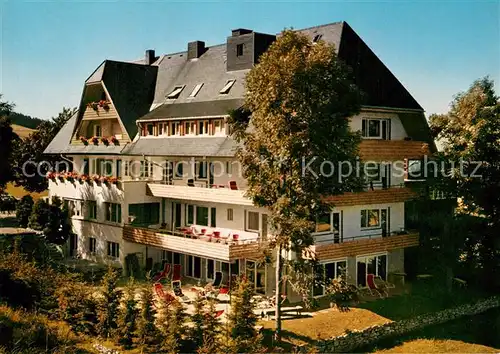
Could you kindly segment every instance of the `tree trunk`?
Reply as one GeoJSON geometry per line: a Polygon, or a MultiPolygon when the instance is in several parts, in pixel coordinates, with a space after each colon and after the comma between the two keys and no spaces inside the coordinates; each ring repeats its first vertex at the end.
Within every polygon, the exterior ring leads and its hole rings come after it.
{"type": "Polygon", "coordinates": [[[276,275],[275,306],[275,341],[279,343],[281,339],[281,296],[280,292],[281,286],[281,249],[282,251],[281,245],[278,247],[276,259],[276,275]]]}

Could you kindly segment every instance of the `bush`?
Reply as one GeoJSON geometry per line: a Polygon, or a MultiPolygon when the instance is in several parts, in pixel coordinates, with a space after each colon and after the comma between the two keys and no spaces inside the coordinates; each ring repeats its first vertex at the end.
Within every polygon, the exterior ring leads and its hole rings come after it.
{"type": "Polygon", "coordinates": [[[74,347],[75,339],[69,328],[58,323],[51,323],[46,316],[31,313],[20,310],[14,310],[6,306],[0,306],[0,347],[2,347],[8,352],[24,352],[28,353],[46,352],[46,350],[64,352],[66,353],[71,352],[74,347]]]}
{"type": "Polygon", "coordinates": [[[357,288],[353,285],[347,283],[344,276],[331,280],[331,283],[327,284],[326,288],[326,292],[331,300],[336,306],[339,310],[344,311],[348,310],[351,303],[359,300],[357,288]]]}
{"type": "Polygon", "coordinates": [[[58,304],[58,308],[57,312],[60,319],[68,323],[72,330],[77,334],[81,333],[89,335],[96,335],[97,313],[97,302],[93,295],[87,286],[83,283],[75,281],[76,282],[70,282],[58,288],[56,293],[58,304]]]}
{"type": "Polygon", "coordinates": [[[21,227],[27,227],[28,225],[30,215],[31,215],[34,203],[33,198],[29,195],[25,195],[17,202],[16,207],[16,218],[18,222],[21,227]]]}
{"type": "Polygon", "coordinates": [[[9,305],[15,307],[22,307],[26,309],[40,309],[48,311],[57,307],[57,300],[55,296],[56,289],[72,279],[68,275],[60,273],[49,267],[41,266],[36,267],[34,263],[27,262],[26,257],[16,252],[10,254],[6,254],[0,253],[0,299],[9,305]]]}

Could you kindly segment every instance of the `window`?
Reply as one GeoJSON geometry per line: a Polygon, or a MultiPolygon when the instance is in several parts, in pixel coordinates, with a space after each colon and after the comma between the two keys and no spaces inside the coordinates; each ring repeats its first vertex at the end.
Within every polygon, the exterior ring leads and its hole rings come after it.
{"type": "Polygon", "coordinates": [[[258,231],[259,229],[259,213],[257,212],[247,211],[247,230],[254,231],[258,231]]]}
{"type": "Polygon", "coordinates": [[[233,210],[232,208],[228,208],[227,211],[227,220],[229,221],[233,221],[233,210]]]}
{"type": "Polygon", "coordinates": [[[186,213],[186,225],[188,226],[193,224],[194,222],[194,206],[192,205],[187,205],[186,208],[187,208],[186,213]]]}
{"type": "Polygon", "coordinates": [[[231,161],[227,161],[226,164],[226,172],[230,177],[232,173],[233,162],[231,161]]]}
{"type": "Polygon", "coordinates": [[[362,119],[362,136],[366,138],[380,139],[389,140],[390,138],[390,120],[386,119],[362,119]]]}
{"type": "Polygon", "coordinates": [[[181,135],[181,126],[180,122],[172,122],[171,125],[171,134],[174,135],[181,135]]]}
{"type": "Polygon", "coordinates": [[[216,208],[211,207],[213,208],[211,208],[210,219],[210,226],[212,227],[216,227],[216,208]]]}
{"type": "Polygon", "coordinates": [[[90,159],[86,158],[84,159],[83,160],[83,174],[89,175],[90,171],[89,160],[90,159]]]}
{"type": "Polygon", "coordinates": [[[368,210],[361,210],[361,228],[381,227],[380,226],[380,210],[378,209],[372,209],[368,210]]]}
{"type": "Polygon", "coordinates": [[[204,207],[198,206],[196,208],[196,224],[198,225],[209,226],[208,221],[209,221],[208,217],[209,212],[208,207],[204,207]]]}
{"type": "Polygon", "coordinates": [[[158,126],[158,135],[168,135],[168,130],[169,124],[167,123],[159,123],[158,126]]]}
{"type": "Polygon", "coordinates": [[[202,87],[203,85],[203,83],[199,83],[201,84],[197,84],[194,88],[189,97],[191,97],[191,98],[196,96],[202,87]]]}
{"type": "Polygon", "coordinates": [[[181,161],[174,163],[174,178],[179,179],[183,178],[184,173],[183,172],[183,162],[181,161]]]}
{"type": "Polygon", "coordinates": [[[112,222],[121,223],[121,204],[115,203],[105,203],[106,209],[106,220],[112,222]]]}
{"type": "Polygon", "coordinates": [[[238,57],[243,56],[244,50],[244,44],[237,44],[236,49],[236,56],[238,57]]]}
{"type": "Polygon", "coordinates": [[[221,119],[215,119],[217,120],[213,120],[213,135],[217,135],[223,133],[223,120],[221,119]]]}
{"type": "Polygon", "coordinates": [[[178,98],[184,87],[185,86],[175,86],[172,92],[169,94],[167,96],[168,99],[174,99],[178,98]]]}
{"type": "Polygon", "coordinates": [[[321,264],[318,267],[315,274],[315,280],[313,288],[313,296],[321,296],[325,295],[325,288],[330,284],[333,279],[337,279],[341,277],[345,278],[347,274],[347,264],[345,260],[341,260],[343,261],[338,261],[321,264]]]}
{"type": "Polygon", "coordinates": [[[209,134],[209,122],[207,121],[199,121],[198,124],[198,134],[201,135],[205,135],[209,134]]]}
{"type": "Polygon", "coordinates": [[[106,176],[112,176],[113,174],[113,169],[114,161],[112,160],[101,160],[101,173],[106,176]]]}
{"type": "Polygon", "coordinates": [[[188,122],[184,122],[185,128],[184,127],[185,135],[196,135],[196,122],[194,121],[186,121],[188,122]]]}
{"type": "Polygon", "coordinates": [[[128,209],[129,218],[129,222],[133,225],[140,225],[147,226],[159,223],[160,207],[160,203],[138,203],[136,204],[129,204],[128,209]]]}
{"type": "Polygon", "coordinates": [[[325,213],[318,217],[317,221],[316,222],[316,227],[315,231],[318,232],[330,232],[331,230],[331,213],[325,213]]]}
{"type": "Polygon", "coordinates": [[[101,131],[101,126],[99,124],[95,124],[97,125],[94,125],[94,136],[99,137],[101,137],[102,129],[101,131]]]}
{"type": "Polygon", "coordinates": [[[152,124],[147,124],[146,126],[146,130],[147,136],[153,136],[154,134],[154,125],[152,124]]]}
{"type": "Polygon", "coordinates": [[[205,179],[208,177],[207,174],[207,161],[199,161],[198,164],[198,179],[205,179]]]}
{"type": "Polygon", "coordinates": [[[185,257],[186,263],[186,275],[193,278],[200,279],[201,277],[201,258],[199,257],[189,255],[185,257]]]}
{"type": "Polygon", "coordinates": [[[407,179],[412,179],[414,180],[423,179],[424,177],[423,169],[422,168],[423,164],[421,160],[408,160],[407,163],[407,179]]]}
{"type": "Polygon", "coordinates": [[[382,178],[381,168],[381,164],[369,163],[368,163],[364,165],[365,180],[366,178],[367,183],[380,183],[382,178]]]}
{"type": "Polygon", "coordinates": [[[141,161],[140,164],[140,169],[141,167],[140,173],[140,177],[143,178],[149,178],[153,177],[153,165],[151,161],[141,161]]]}
{"type": "Polygon", "coordinates": [[[119,244],[115,242],[112,242],[108,241],[107,244],[107,255],[114,258],[118,258],[119,256],[119,244]]]}
{"type": "Polygon", "coordinates": [[[228,80],[225,85],[220,91],[220,94],[228,94],[232,86],[234,85],[235,81],[236,80],[228,80]]]}
{"type": "Polygon", "coordinates": [[[88,218],[93,220],[97,219],[97,202],[95,201],[88,201],[88,218]]]}
{"type": "Polygon", "coordinates": [[[212,259],[207,259],[206,270],[206,278],[211,280],[214,279],[215,271],[215,261],[212,259]]]}
{"type": "Polygon", "coordinates": [[[91,254],[95,254],[96,252],[96,238],[92,237],[89,237],[89,251],[91,254]]]}
{"type": "Polygon", "coordinates": [[[362,287],[366,286],[366,278],[368,274],[372,274],[376,276],[380,276],[383,280],[387,280],[387,255],[376,255],[374,256],[365,256],[357,258],[357,282],[358,286],[362,287]]]}
{"type": "Polygon", "coordinates": [[[313,39],[313,43],[315,43],[319,41],[320,39],[321,41],[322,35],[323,34],[319,34],[315,35],[313,39]]]}

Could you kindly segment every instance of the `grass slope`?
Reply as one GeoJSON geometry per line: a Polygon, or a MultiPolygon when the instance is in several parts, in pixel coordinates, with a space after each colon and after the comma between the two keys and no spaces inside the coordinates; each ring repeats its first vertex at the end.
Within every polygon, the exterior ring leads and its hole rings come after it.
{"type": "Polygon", "coordinates": [[[496,349],[482,345],[466,343],[466,342],[455,340],[444,340],[422,339],[416,339],[404,343],[395,347],[388,349],[375,352],[378,353],[498,353],[496,349]]]}

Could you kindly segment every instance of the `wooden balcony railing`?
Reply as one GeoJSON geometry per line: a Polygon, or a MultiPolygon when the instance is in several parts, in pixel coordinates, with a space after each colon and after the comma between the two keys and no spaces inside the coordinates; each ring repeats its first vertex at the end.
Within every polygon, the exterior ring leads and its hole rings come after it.
{"type": "Polygon", "coordinates": [[[312,246],[311,249],[319,260],[327,260],[340,258],[359,255],[363,255],[394,250],[396,249],[412,247],[419,245],[419,235],[416,231],[411,233],[402,235],[392,235],[385,237],[377,236],[375,237],[365,236],[358,237],[349,242],[347,238],[341,243],[323,243],[312,246]]]}
{"type": "Polygon", "coordinates": [[[422,156],[430,154],[429,145],[426,143],[421,141],[393,140],[363,140],[360,144],[360,156],[362,161],[396,161],[406,159],[421,158],[422,156]]]}

